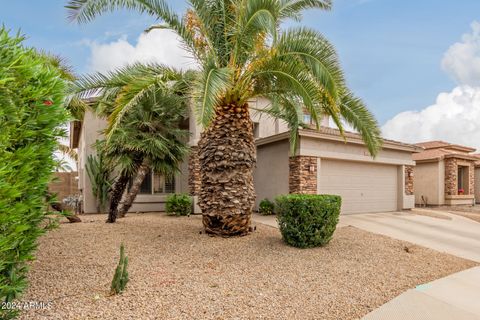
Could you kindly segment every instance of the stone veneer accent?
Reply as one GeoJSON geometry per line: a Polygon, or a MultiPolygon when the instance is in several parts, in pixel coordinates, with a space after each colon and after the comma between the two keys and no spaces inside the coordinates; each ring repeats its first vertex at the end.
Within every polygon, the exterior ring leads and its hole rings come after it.
{"type": "MultiPolygon", "coordinates": [[[[456,158],[446,158],[445,161],[445,195],[458,195],[458,183],[457,179],[458,171],[458,162],[456,158]]],[[[474,177],[475,167],[473,162],[469,161],[470,164],[469,169],[469,187],[468,194],[473,196],[474,192],[474,183],[475,179],[474,177]]]]}
{"type": "Polygon", "coordinates": [[[457,159],[455,158],[446,158],[445,161],[445,195],[456,195],[458,194],[457,185],[457,177],[458,173],[457,164],[457,159]]]}
{"type": "Polygon", "coordinates": [[[289,158],[289,193],[313,194],[317,194],[317,157],[307,156],[295,156],[289,158]]]}
{"type": "Polygon", "coordinates": [[[413,195],[414,193],[414,167],[412,166],[405,166],[405,194],[408,195],[413,195]]]}
{"type": "Polygon", "coordinates": [[[200,174],[201,168],[198,153],[198,146],[191,146],[189,155],[188,164],[188,178],[189,192],[191,196],[200,195],[201,181],[200,174]]]}
{"type": "Polygon", "coordinates": [[[470,195],[474,195],[475,193],[475,165],[473,161],[470,165],[469,172],[469,193],[470,195]]]}

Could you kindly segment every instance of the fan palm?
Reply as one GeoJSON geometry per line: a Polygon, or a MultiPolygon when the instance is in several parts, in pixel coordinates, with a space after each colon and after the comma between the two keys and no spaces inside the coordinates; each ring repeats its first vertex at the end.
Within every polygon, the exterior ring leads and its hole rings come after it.
{"type": "Polygon", "coordinates": [[[262,111],[286,120],[290,127],[292,146],[296,144],[298,128],[303,125],[298,116],[306,110],[318,128],[323,115],[329,115],[343,134],[342,118],[361,134],[370,153],[375,156],[381,145],[380,130],[375,119],[362,102],[351,93],[348,89],[333,46],[317,31],[301,27],[281,28],[282,23],[289,18],[300,22],[302,12],[307,9],[331,9],[331,0],[189,0],[189,7],[182,18],[173,12],[164,0],[70,0],[67,6],[70,19],[82,23],[88,22],[100,14],[120,8],[127,8],[151,15],[165,23],[150,27],[170,29],[177,33],[200,67],[192,88],[198,118],[204,128],[198,147],[202,170],[199,203],[202,210],[204,226],[207,232],[227,236],[248,234],[255,195],[252,174],[256,159],[255,148],[248,100],[257,97],[267,97],[272,101],[271,107],[262,111]]]}
{"type": "Polygon", "coordinates": [[[175,173],[188,150],[186,143],[188,139],[188,131],[179,128],[179,124],[186,116],[187,110],[185,97],[183,93],[185,89],[184,79],[189,78],[182,73],[164,66],[155,64],[147,65],[135,64],[106,74],[98,73],[80,78],[76,83],[74,89],[79,99],[93,95],[97,96],[93,107],[100,116],[109,117],[111,125],[105,130],[107,140],[101,143],[100,147],[110,162],[110,167],[114,167],[120,172],[112,188],[108,222],[115,222],[117,215],[124,216],[132,204],[147,173],[152,169],[167,176],[175,173]],[[130,180],[133,180],[129,192],[124,193],[130,180]]]}

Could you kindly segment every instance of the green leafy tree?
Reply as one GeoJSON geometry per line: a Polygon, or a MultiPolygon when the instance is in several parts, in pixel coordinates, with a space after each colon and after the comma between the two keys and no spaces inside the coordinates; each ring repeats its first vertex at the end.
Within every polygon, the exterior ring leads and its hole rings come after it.
{"type": "MultiPolygon", "coordinates": [[[[56,165],[53,155],[58,148],[58,138],[65,136],[65,130],[61,127],[67,122],[68,114],[63,106],[65,99],[66,85],[62,77],[62,72],[43,55],[35,50],[21,45],[25,37],[18,35],[11,35],[3,26],[0,30],[0,239],[0,302],[10,302],[20,296],[27,284],[26,275],[28,268],[27,262],[33,259],[33,255],[37,245],[37,239],[45,230],[42,226],[47,218],[47,187],[52,178],[52,173],[56,165]]],[[[12,312],[1,309],[0,318],[4,319],[12,316],[12,312]]]]}
{"type": "MultiPolygon", "coordinates": [[[[202,169],[199,202],[203,216],[203,224],[207,232],[226,236],[248,234],[255,195],[252,175],[256,160],[256,153],[248,100],[258,97],[267,97],[272,102],[271,107],[261,111],[286,120],[290,128],[292,147],[296,144],[299,128],[303,126],[301,115],[306,111],[318,128],[323,115],[330,115],[343,135],[343,119],[358,130],[371,154],[375,156],[381,145],[380,129],[375,119],[363,103],[348,90],[335,50],[325,37],[316,31],[305,27],[282,28],[282,24],[288,19],[300,21],[303,11],[309,9],[331,9],[331,0],[190,0],[188,9],[181,18],[162,0],[70,0],[67,6],[70,19],[82,23],[90,21],[101,14],[121,8],[125,8],[145,13],[164,22],[149,29],[161,28],[173,30],[193,55],[200,68],[191,87],[198,118],[205,129],[198,144],[200,161],[202,169]]],[[[120,121],[118,116],[112,122],[120,121]]]]}

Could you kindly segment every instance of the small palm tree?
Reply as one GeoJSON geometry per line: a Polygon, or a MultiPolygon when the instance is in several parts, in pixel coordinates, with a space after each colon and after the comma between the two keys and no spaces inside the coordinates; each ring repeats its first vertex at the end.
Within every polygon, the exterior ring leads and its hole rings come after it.
{"type": "Polygon", "coordinates": [[[175,173],[187,152],[188,131],[179,128],[180,123],[186,117],[187,111],[186,98],[183,94],[185,87],[183,79],[188,77],[179,72],[161,65],[154,64],[147,66],[136,64],[106,74],[98,73],[83,77],[77,81],[74,89],[79,99],[93,94],[98,96],[92,106],[99,115],[113,119],[105,132],[107,140],[101,143],[101,148],[110,162],[110,167],[118,169],[120,173],[112,187],[109,217],[107,222],[115,222],[117,216],[123,217],[131,206],[147,173],[152,169],[167,176],[175,173]],[[127,193],[126,191],[129,181],[133,181],[127,193]],[[140,95],[136,90],[143,90],[140,95]]]}
{"type": "Polygon", "coordinates": [[[297,141],[297,129],[303,125],[299,116],[306,110],[318,128],[323,115],[330,115],[343,135],[342,118],[360,132],[371,154],[375,156],[381,145],[380,130],[375,119],[362,102],[351,93],[348,89],[333,46],[317,31],[302,27],[281,28],[282,23],[289,18],[300,22],[303,10],[315,8],[327,10],[331,8],[331,0],[189,0],[189,7],[182,18],[173,12],[164,0],[71,0],[67,6],[71,19],[80,23],[86,22],[105,12],[120,8],[126,8],[149,14],[165,23],[151,28],[167,28],[176,32],[193,55],[201,69],[197,75],[192,88],[198,118],[205,129],[199,142],[199,156],[202,168],[199,204],[202,210],[204,226],[207,232],[226,236],[248,234],[255,196],[252,173],[256,160],[256,154],[248,101],[256,97],[268,97],[272,103],[271,107],[262,111],[286,120],[290,127],[292,145],[297,141]]]}

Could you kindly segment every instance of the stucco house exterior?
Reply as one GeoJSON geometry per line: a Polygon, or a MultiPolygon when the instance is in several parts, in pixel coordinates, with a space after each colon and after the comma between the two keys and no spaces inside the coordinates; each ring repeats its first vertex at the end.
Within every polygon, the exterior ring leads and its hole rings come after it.
{"type": "Polygon", "coordinates": [[[475,199],[479,199],[478,188],[474,186],[480,186],[480,181],[475,182],[480,175],[474,172],[480,173],[480,164],[478,155],[472,154],[476,149],[441,141],[429,141],[416,144],[416,145],[425,149],[422,152],[414,154],[413,159],[417,162],[414,170],[415,178],[415,203],[418,205],[471,205],[475,204],[475,199]]]}
{"type": "MultiPolygon", "coordinates": [[[[273,200],[277,195],[289,193],[324,193],[342,195],[342,214],[369,212],[395,211],[414,207],[413,170],[415,164],[411,155],[422,151],[421,147],[385,139],[383,148],[374,160],[369,154],[359,134],[347,132],[345,139],[340,136],[338,130],[328,127],[328,117],[323,118],[320,131],[307,129],[300,131],[299,143],[295,153],[291,155],[288,127],[284,122],[251,112],[257,147],[257,165],[254,175],[255,186],[257,194],[256,208],[262,199],[267,198],[273,200]]],[[[168,181],[152,172],[146,179],[130,211],[163,211],[166,198],[169,193],[189,193],[194,199],[196,213],[201,213],[196,203],[200,188],[200,167],[197,155],[197,145],[202,129],[191,115],[185,126],[191,133],[189,143],[191,150],[189,158],[182,163],[180,172],[176,175],[174,181],[168,181]]],[[[99,138],[100,132],[106,125],[105,121],[96,117],[93,113],[87,112],[83,122],[72,122],[70,135],[71,147],[78,148],[79,159],[78,163],[79,189],[83,193],[84,212],[91,213],[96,211],[95,201],[91,192],[91,185],[85,170],[86,158],[95,152],[91,145],[99,138]]],[[[255,108],[261,108],[270,103],[265,98],[249,102],[255,108]]]]}
{"type": "Polygon", "coordinates": [[[474,181],[475,188],[474,192],[475,196],[475,202],[476,204],[480,203],[480,154],[474,154],[475,157],[477,157],[477,161],[475,161],[475,166],[474,181]]]}

